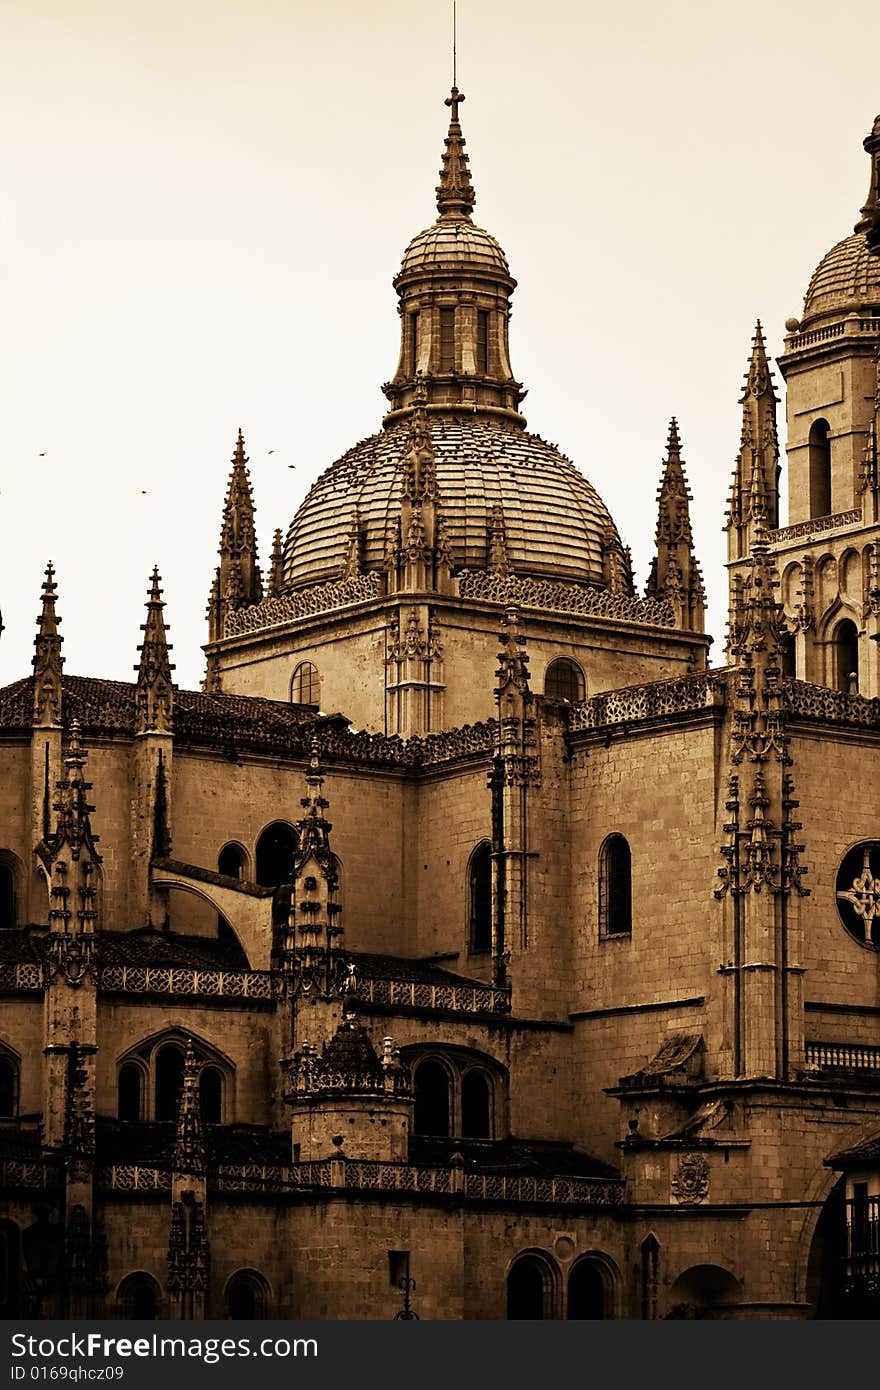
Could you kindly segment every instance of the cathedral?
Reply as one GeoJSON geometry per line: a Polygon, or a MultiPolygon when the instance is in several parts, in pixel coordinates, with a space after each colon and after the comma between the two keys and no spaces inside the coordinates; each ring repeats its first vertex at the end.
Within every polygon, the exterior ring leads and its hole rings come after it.
{"type": "Polygon", "coordinates": [[[877,1317],[880,1307],[880,827],[870,788],[880,757],[880,116],[865,140],[871,185],[854,231],[823,256],[772,368],[759,322],[749,348],[728,513],[729,624],[724,664],[711,664],[679,426],[671,420],[659,482],[655,554],[645,590],[636,590],[628,549],[600,496],[575,463],[528,429],[508,336],[515,282],[501,244],[474,221],[475,192],[453,87],[433,223],[410,240],[394,282],[401,337],[380,429],[326,468],[260,563],[245,438],[235,441],[209,607],[204,688],[175,685],[160,574],[150,577],[134,682],[73,675],[63,661],[63,580],[49,564],[41,587],[32,671],[0,692],[0,1317],[85,1319],[788,1319],[877,1317]],[[785,469],[776,415],[785,384],[785,469]]]}

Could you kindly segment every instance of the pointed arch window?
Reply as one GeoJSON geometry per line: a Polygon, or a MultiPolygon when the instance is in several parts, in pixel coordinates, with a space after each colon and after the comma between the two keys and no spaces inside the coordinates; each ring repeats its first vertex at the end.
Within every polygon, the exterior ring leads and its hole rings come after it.
{"type": "Polygon", "coordinates": [[[118,1095],[117,1114],[119,1119],[125,1121],[137,1121],[143,1118],[146,1073],[140,1063],[130,1062],[121,1067],[118,1076],[118,1095]]]}
{"type": "Polygon", "coordinates": [[[835,687],[839,690],[854,694],[859,688],[859,642],[858,631],[853,621],[849,619],[843,619],[834,629],[833,644],[834,672],[835,687]]]}
{"type": "Polygon", "coordinates": [[[469,906],[469,951],[474,954],[489,952],[492,947],[492,848],[488,840],[477,845],[470,857],[468,870],[469,906]]]}
{"type": "Polygon", "coordinates": [[[796,642],[795,635],[790,632],[783,632],[781,640],[781,654],[780,659],[783,678],[794,678],[796,674],[796,642]]]}
{"type": "Polygon", "coordinates": [[[176,1121],[183,1084],[184,1054],[182,1047],[177,1044],[168,1044],[161,1047],[155,1057],[155,1118],[160,1121],[176,1121]]]}
{"type": "Polygon", "coordinates": [[[320,675],[318,667],[310,661],[302,661],[294,670],[291,682],[291,693],[290,697],[292,703],[316,709],[320,707],[320,675]]]}
{"type": "Polygon", "coordinates": [[[414,1078],[415,1100],[414,1130],[417,1134],[434,1137],[448,1137],[451,1132],[451,1097],[450,1074],[442,1062],[429,1058],[417,1064],[414,1078]]]}
{"type": "Polygon", "coordinates": [[[809,501],[811,518],[821,517],[831,514],[831,452],[830,427],[826,419],[817,419],[811,425],[808,444],[809,458],[809,501]]]}
{"type": "Polygon", "coordinates": [[[247,856],[243,847],[236,842],[229,842],[220,851],[218,857],[218,872],[223,875],[241,880],[246,878],[247,862],[247,856]]]}
{"type": "Polygon", "coordinates": [[[545,677],[544,694],[547,699],[562,702],[575,703],[584,700],[586,691],[584,672],[578,663],[570,658],[557,658],[549,664],[545,677]]]}
{"type": "Polygon", "coordinates": [[[204,1123],[211,1124],[220,1124],[222,1120],[222,1106],[223,1084],[222,1076],[218,1068],[206,1065],[202,1068],[199,1078],[199,1091],[201,1116],[204,1123]]]}
{"type": "Polygon", "coordinates": [[[286,822],[278,821],[271,824],[264,829],[258,839],[256,847],[256,881],[260,886],[276,888],[292,881],[294,860],[297,844],[297,836],[293,827],[286,822]]]}
{"type": "Polygon", "coordinates": [[[599,929],[601,937],[632,936],[632,878],[631,851],[628,841],[618,832],[607,837],[600,850],[599,873],[599,929]]]}
{"type": "Polygon", "coordinates": [[[14,1119],[18,1112],[19,1084],[19,1077],[20,1073],[18,1061],[10,1052],[0,1048],[0,1119],[14,1119]]]}
{"type": "Polygon", "coordinates": [[[487,1074],[478,1068],[471,1068],[463,1074],[461,1085],[461,1129],[462,1137],[478,1139],[489,1139],[492,1135],[492,1086],[487,1074]]]}

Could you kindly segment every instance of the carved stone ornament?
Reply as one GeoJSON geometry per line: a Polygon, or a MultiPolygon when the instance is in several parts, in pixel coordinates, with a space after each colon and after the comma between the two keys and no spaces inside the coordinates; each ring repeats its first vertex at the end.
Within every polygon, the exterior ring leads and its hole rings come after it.
{"type": "Polygon", "coordinates": [[[707,1159],[700,1153],[686,1153],[681,1155],[677,1169],[673,1175],[671,1183],[672,1196],[679,1204],[696,1204],[702,1202],[709,1193],[709,1167],[707,1159]]]}

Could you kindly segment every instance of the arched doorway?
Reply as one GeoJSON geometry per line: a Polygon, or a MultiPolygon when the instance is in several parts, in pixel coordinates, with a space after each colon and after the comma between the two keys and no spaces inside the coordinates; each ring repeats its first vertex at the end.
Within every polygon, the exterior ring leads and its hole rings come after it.
{"type": "Polygon", "coordinates": [[[568,1287],[567,1315],[568,1319],[601,1320],[607,1317],[605,1283],[601,1270],[593,1260],[586,1258],[576,1261],[569,1274],[568,1287]]]}
{"type": "Polygon", "coordinates": [[[507,1320],[545,1320],[553,1317],[552,1301],[553,1281],[551,1272],[545,1260],[536,1254],[524,1254],[516,1259],[509,1271],[507,1281],[507,1320]]]}
{"type": "Polygon", "coordinates": [[[725,1311],[740,1301],[741,1289],[739,1281],[733,1274],[721,1267],[708,1264],[703,1264],[691,1267],[678,1276],[671,1288],[667,1318],[716,1318],[725,1316],[725,1311]]]}

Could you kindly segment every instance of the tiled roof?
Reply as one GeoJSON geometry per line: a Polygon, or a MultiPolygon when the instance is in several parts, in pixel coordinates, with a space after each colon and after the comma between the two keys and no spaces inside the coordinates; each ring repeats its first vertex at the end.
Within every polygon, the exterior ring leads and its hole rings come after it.
{"type": "MultiPolygon", "coordinates": [[[[488,566],[488,536],[493,507],[501,506],[509,559],[514,571],[532,576],[604,585],[602,534],[614,523],[592,484],[569,459],[538,436],[478,417],[431,416],[431,436],[435,454],[438,491],[456,569],[482,570],[488,566]]],[[[353,515],[357,511],[362,537],[362,563],[367,570],[381,570],[388,544],[395,541],[409,426],[403,423],[359,443],[320,476],[301,505],[289,529],[284,551],[284,583],[294,589],[340,578],[353,515]]]]}
{"type": "MultiPolygon", "coordinates": [[[[165,965],[198,969],[249,970],[248,959],[237,941],[149,930],[138,930],[130,932],[97,932],[95,940],[95,960],[98,965],[165,965]]],[[[22,964],[42,961],[46,953],[48,937],[45,929],[0,930],[0,960],[22,964]]]]}
{"type": "MultiPolygon", "coordinates": [[[[97,1160],[104,1164],[136,1164],[162,1167],[170,1164],[176,1136],[175,1122],[123,1122],[99,1116],[96,1120],[97,1160]]],[[[259,1126],[228,1125],[224,1126],[204,1126],[206,1156],[211,1166],[230,1164],[282,1164],[292,1162],[292,1145],[290,1131],[275,1131],[259,1126]]]]}
{"type": "Polygon", "coordinates": [[[419,232],[410,242],[404,254],[399,276],[449,267],[466,272],[488,270],[506,276],[510,274],[505,254],[499,242],[489,233],[469,220],[459,219],[441,219],[419,232]]]}
{"type": "Polygon", "coordinates": [[[849,1170],[876,1165],[880,1165],[880,1131],[878,1133],[863,1140],[859,1143],[834,1155],[826,1161],[826,1166],[841,1170],[849,1170]]]}
{"type": "Polygon", "coordinates": [[[484,981],[454,973],[432,963],[410,958],[379,954],[345,951],[345,958],[353,963],[359,976],[375,979],[395,979],[436,985],[469,984],[485,985],[484,981]]]}
{"type": "Polygon", "coordinates": [[[853,311],[880,306],[880,259],[869,251],[864,232],[858,232],[846,238],[833,247],[821,260],[810,281],[805,298],[802,322],[802,328],[815,316],[840,310],[853,311]]]}
{"type": "Polygon", "coordinates": [[[481,1141],[458,1138],[430,1138],[426,1136],[413,1136],[410,1141],[410,1162],[429,1164],[447,1164],[454,1153],[461,1154],[466,1170],[526,1176],[572,1175],[603,1178],[615,1178],[620,1176],[616,1168],[576,1149],[570,1144],[511,1138],[499,1141],[481,1141]]]}

